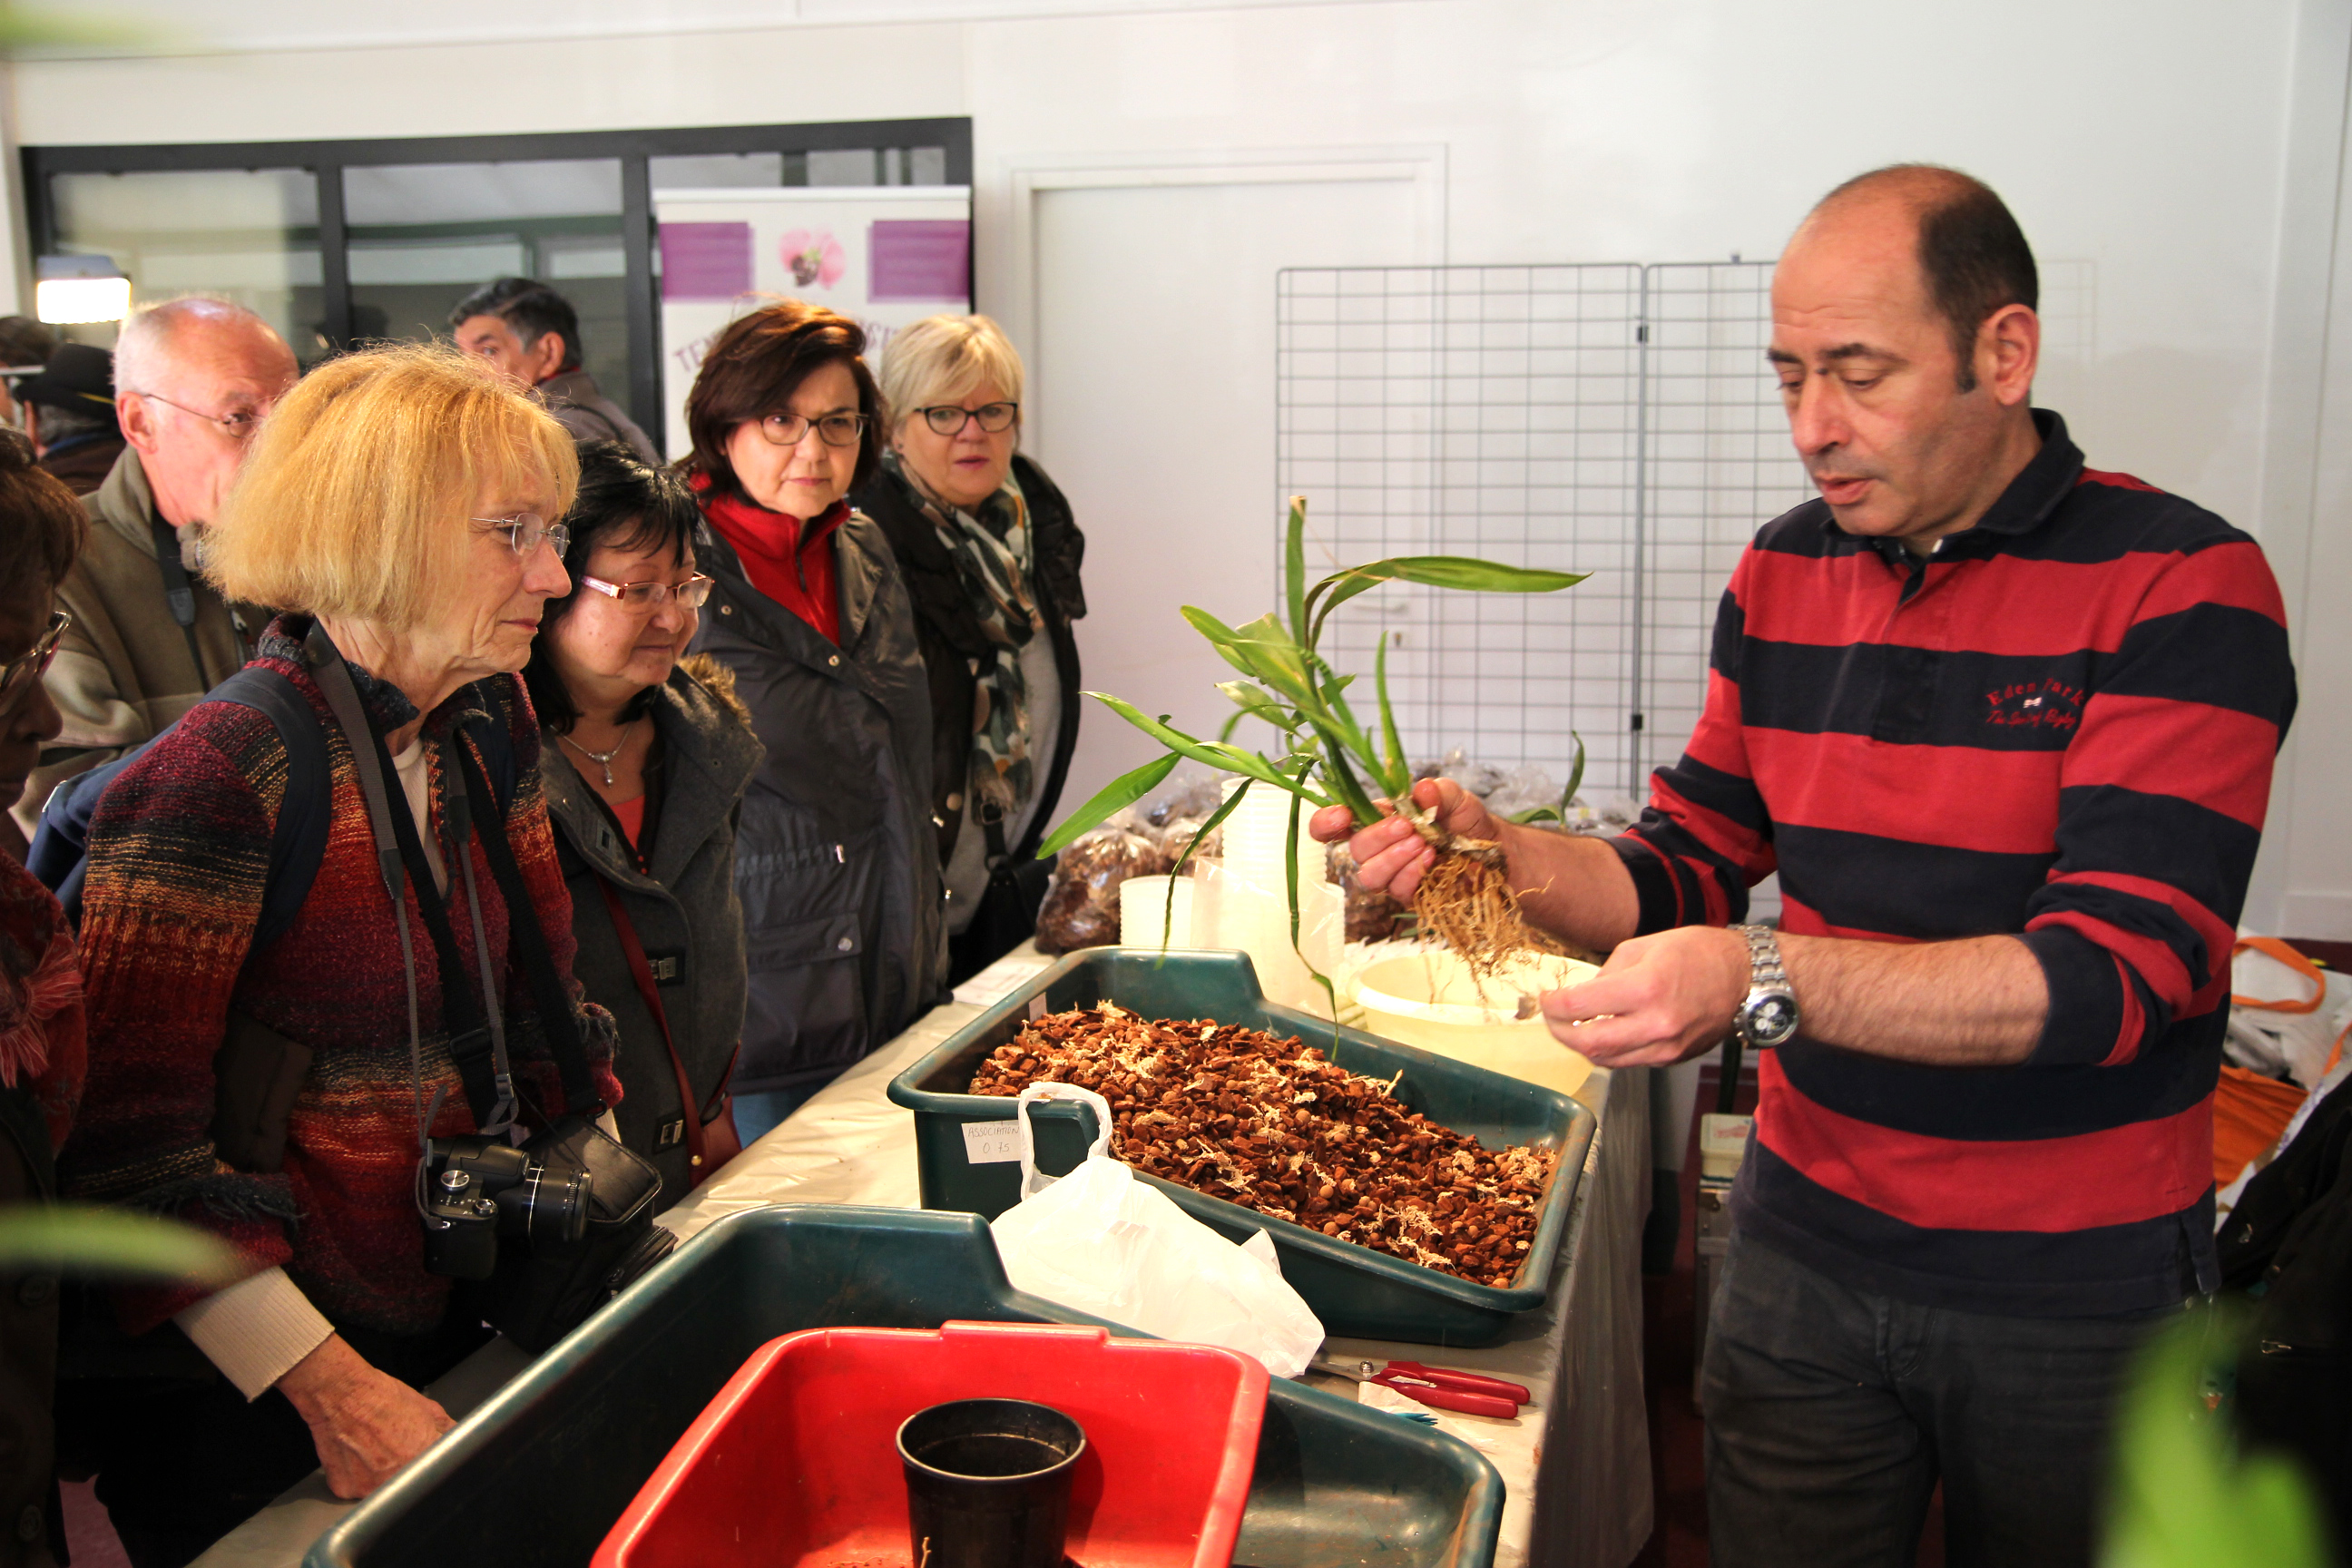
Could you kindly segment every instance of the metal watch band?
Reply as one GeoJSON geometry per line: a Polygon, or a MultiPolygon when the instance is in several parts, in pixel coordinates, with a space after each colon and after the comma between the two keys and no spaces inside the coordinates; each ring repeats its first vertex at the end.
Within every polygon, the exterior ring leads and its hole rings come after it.
{"type": "Polygon", "coordinates": [[[1787,989],[1788,982],[1777,940],[1777,932],[1770,927],[1759,924],[1740,924],[1729,928],[1742,934],[1748,946],[1751,967],[1750,989],[1787,989]]]}

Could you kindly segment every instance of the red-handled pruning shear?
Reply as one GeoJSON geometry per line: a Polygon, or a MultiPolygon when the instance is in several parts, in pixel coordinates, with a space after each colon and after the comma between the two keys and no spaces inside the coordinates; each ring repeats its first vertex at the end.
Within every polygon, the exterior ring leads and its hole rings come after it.
{"type": "Polygon", "coordinates": [[[1517,1416],[1519,1407],[1530,1402],[1530,1392],[1521,1384],[1454,1369],[1429,1367],[1416,1362],[1349,1359],[1326,1353],[1311,1363],[1315,1369],[1357,1381],[1380,1384],[1429,1407],[1509,1419],[1517,1416]]]}

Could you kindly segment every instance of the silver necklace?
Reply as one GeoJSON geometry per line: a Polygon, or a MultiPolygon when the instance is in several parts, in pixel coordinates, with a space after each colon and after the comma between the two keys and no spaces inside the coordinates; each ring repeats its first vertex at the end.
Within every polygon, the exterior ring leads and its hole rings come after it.
{"type": "Polygon", "coordinates": [[[573,740],[567,734],[559,732],[557,739],[601,766],[604,776],[603,782],[606,787],[613,787],[615,782],[612,771],[612,763],[625,747],[638,721],[634,720],[623,728],[619,740],[612,749],[602,753],[589,750],[573,740]]]}

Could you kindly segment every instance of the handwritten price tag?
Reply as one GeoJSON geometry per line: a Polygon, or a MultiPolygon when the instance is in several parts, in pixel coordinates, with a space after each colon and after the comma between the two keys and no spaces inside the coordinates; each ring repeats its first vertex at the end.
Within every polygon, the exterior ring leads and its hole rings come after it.
{"type": "Polygon", "coordinates": [[[1021,1151],[1020,1136],[1016,1121],[966,1122],[961,1128],[968,1163],[974,1164],[1019,1162],[1021,1151]]]}

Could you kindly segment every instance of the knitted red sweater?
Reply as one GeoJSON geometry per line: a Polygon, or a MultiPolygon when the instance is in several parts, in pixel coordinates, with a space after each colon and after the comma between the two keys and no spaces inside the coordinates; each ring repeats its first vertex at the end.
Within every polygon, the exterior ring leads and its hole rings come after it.
{"type": "MultiPolygon", "coordinates": [[[[109,788],[93,820],[81,935],[91,1060],[80,1121],[60,1163],[68,1192],[175,1214],[229,1239],[254,1271],[280,1264],[334,1323],[399,1333],[425,1331],[441,1321],[452,1281],[425,1272],[413,1184],[420,1101],[412,1072],[400,940],[379,874],[352,752],[299,657],[308,618],[286,616],[264,635],[257,658],[289,677],[323,718],[332,781],[332,828],[310,893],[289,931],[243,969],[263,899],[273,827],[287,778],[286,749],[268,718],[235,703],[200,703],[109,788]],[[240,1173],[217,1160],[210,1136],[216,1091],[212,1066],[233,1000],[238,1011],[314,1049],[314,1068],[293,1112],[282,1173],[240,1173]]],[[[559,869],[538,775],[539,728],[519,679],[496,678],[516,758],[516,784],[503,826],[566,984],[574,950],[570,899],[559,869]]],[[[507,910],[477,840],[470,847],[519,1079],[541,1106],[559,1112],[563,1100],[520,963],[509,963],[507,910]]],[[[411,888],[404,903],[418,971],[425,1100],[446,1086],[435,1136],[472,1132],[475,1123],[446,1047],[436,958],[411,888]]],[[[135,1290],[122,1297],[126,1329],[143,1332],[206,1292],[182,1288],[135,1290]]],[[[605,1100],[617,1104],[609,1013],[583,1002],[581,1027],[605,1100]]],[[[384,729],[415,717],[404,697],[353,668],[363,700],[384,729]]],[[[441,807],[445,784],[434,748],[432,817],[445,864],[458,865],[441,807]]],[[[463,690],[426,719],[427,742],[447,732],[469,700],[463,690]]],[[[452,922],[467,929],[460,893],[452,922]]]]}

